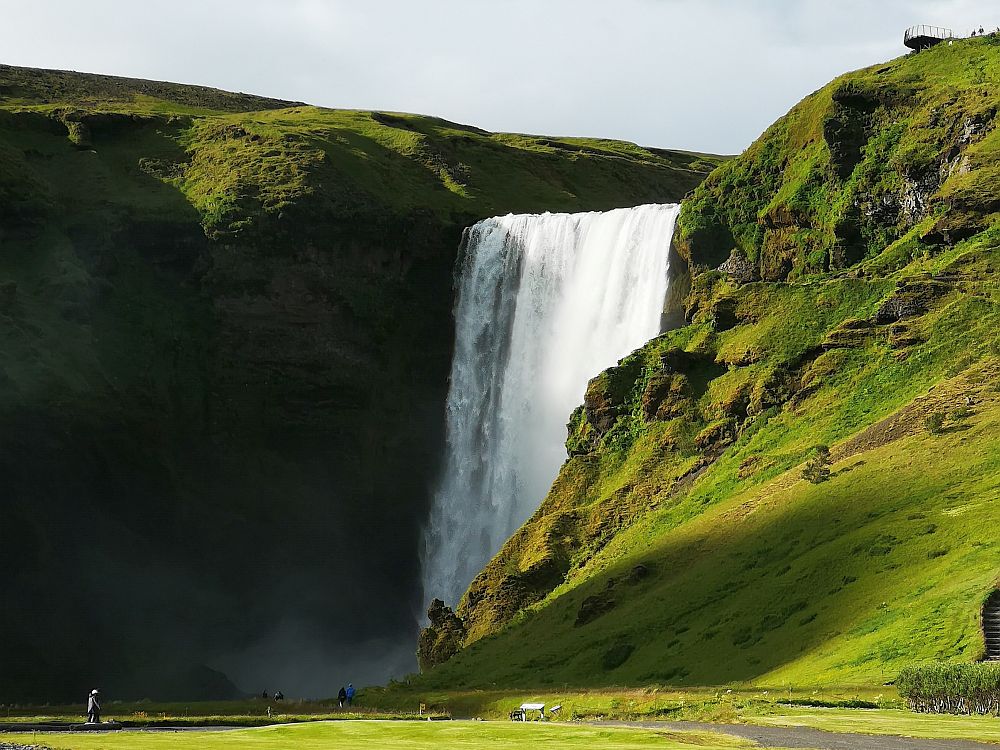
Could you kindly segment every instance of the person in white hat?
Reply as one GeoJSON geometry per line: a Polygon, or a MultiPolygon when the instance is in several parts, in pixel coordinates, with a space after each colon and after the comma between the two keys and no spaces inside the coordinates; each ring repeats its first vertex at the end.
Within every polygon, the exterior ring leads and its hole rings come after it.
{"type": "Polygon", "coordinates": [[[87,715],[88,723],[100,723],[100,717],[99,690],[93,689],[90,694],[87,706],[87,715]]]}

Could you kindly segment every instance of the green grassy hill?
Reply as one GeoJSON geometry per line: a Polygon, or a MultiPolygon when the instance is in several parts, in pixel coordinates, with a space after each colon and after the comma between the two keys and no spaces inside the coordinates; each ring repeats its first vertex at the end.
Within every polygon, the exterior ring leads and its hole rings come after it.
{"type": "Polygon", "coordinates": [[[716,170],[684,205],[676,246],[691,273],[683,308],[688,325],[661,336],[592,381],[584,403],[569,420],[568,459],[540,508],[471,585],[457,610],[465,630],[464,651],[419,679],[423,687],[757,683],[762,685],[883,684],[903,665],[930,657],[972,661],[984,654],[979,619],[982,603],[1000,581],[1000,185],[1000,130],[1000,39],[958,42],[844,76],[804,100],[739,157],[716,170]]]}
{"type": "Polygon", "coordinates": [[[442,440],[442,418],[452,338],[452,268],[463,228],[483,216],[511,211],[588,210],[680,199],[720,162],[716,157],[648,150],[628,143],[491,133],[429,117],[326,109],[191,86],[0,66],[0,495],[0,568],[7,572],[3,595],[20,609],[0,626],[0,701],[77,699],[97,680],[110,694],[139,697],[223,697],[234,688],[208,667],[225,656],[251,669],[241,688],[329,691],[327,665],[338,658],[348,668],[363,641],[405,666],[411,660],[419,533],[442,440]]]}

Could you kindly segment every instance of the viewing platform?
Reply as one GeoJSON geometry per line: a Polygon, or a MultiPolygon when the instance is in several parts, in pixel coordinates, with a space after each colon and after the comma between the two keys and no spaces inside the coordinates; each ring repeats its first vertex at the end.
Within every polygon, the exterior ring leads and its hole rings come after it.
{"type": "Polygon", "coordinates": [[[906,30],[904,37],[904,46],[916,51],[924,50],[946,41],[953,41],[955,37],[952,30],[940,27],[924,25],[916,25],[906,30]]]}

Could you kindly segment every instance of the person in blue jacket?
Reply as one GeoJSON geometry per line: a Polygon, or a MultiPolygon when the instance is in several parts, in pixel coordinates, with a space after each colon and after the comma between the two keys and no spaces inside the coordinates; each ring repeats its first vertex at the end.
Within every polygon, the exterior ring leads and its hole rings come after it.
{"type": "Polygon", "coordinates": [[[349,683],[346,690],[346,694],[347,702],[348,706],[352,705],[354,694],[355,696],[355,689],[352,683],[349,683]]]}

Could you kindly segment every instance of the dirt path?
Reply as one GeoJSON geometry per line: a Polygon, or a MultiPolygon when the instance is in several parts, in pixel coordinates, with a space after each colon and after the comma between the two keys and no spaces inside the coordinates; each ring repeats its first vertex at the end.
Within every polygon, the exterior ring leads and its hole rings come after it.
{"type": "Polygon", "coordinates": [[[770,727],[746,725],[732,725],[682,721],[678,722],[598,722],[603,726],[616,726],[666,730],[675,732],[696,731],[714,732],[751,740],[766,748],[790,748],[816,750],[998,750],[1000,745],[963,740],[924,739],[885,735],[873,735],[830,732],[806,727],[770,727]]]}

